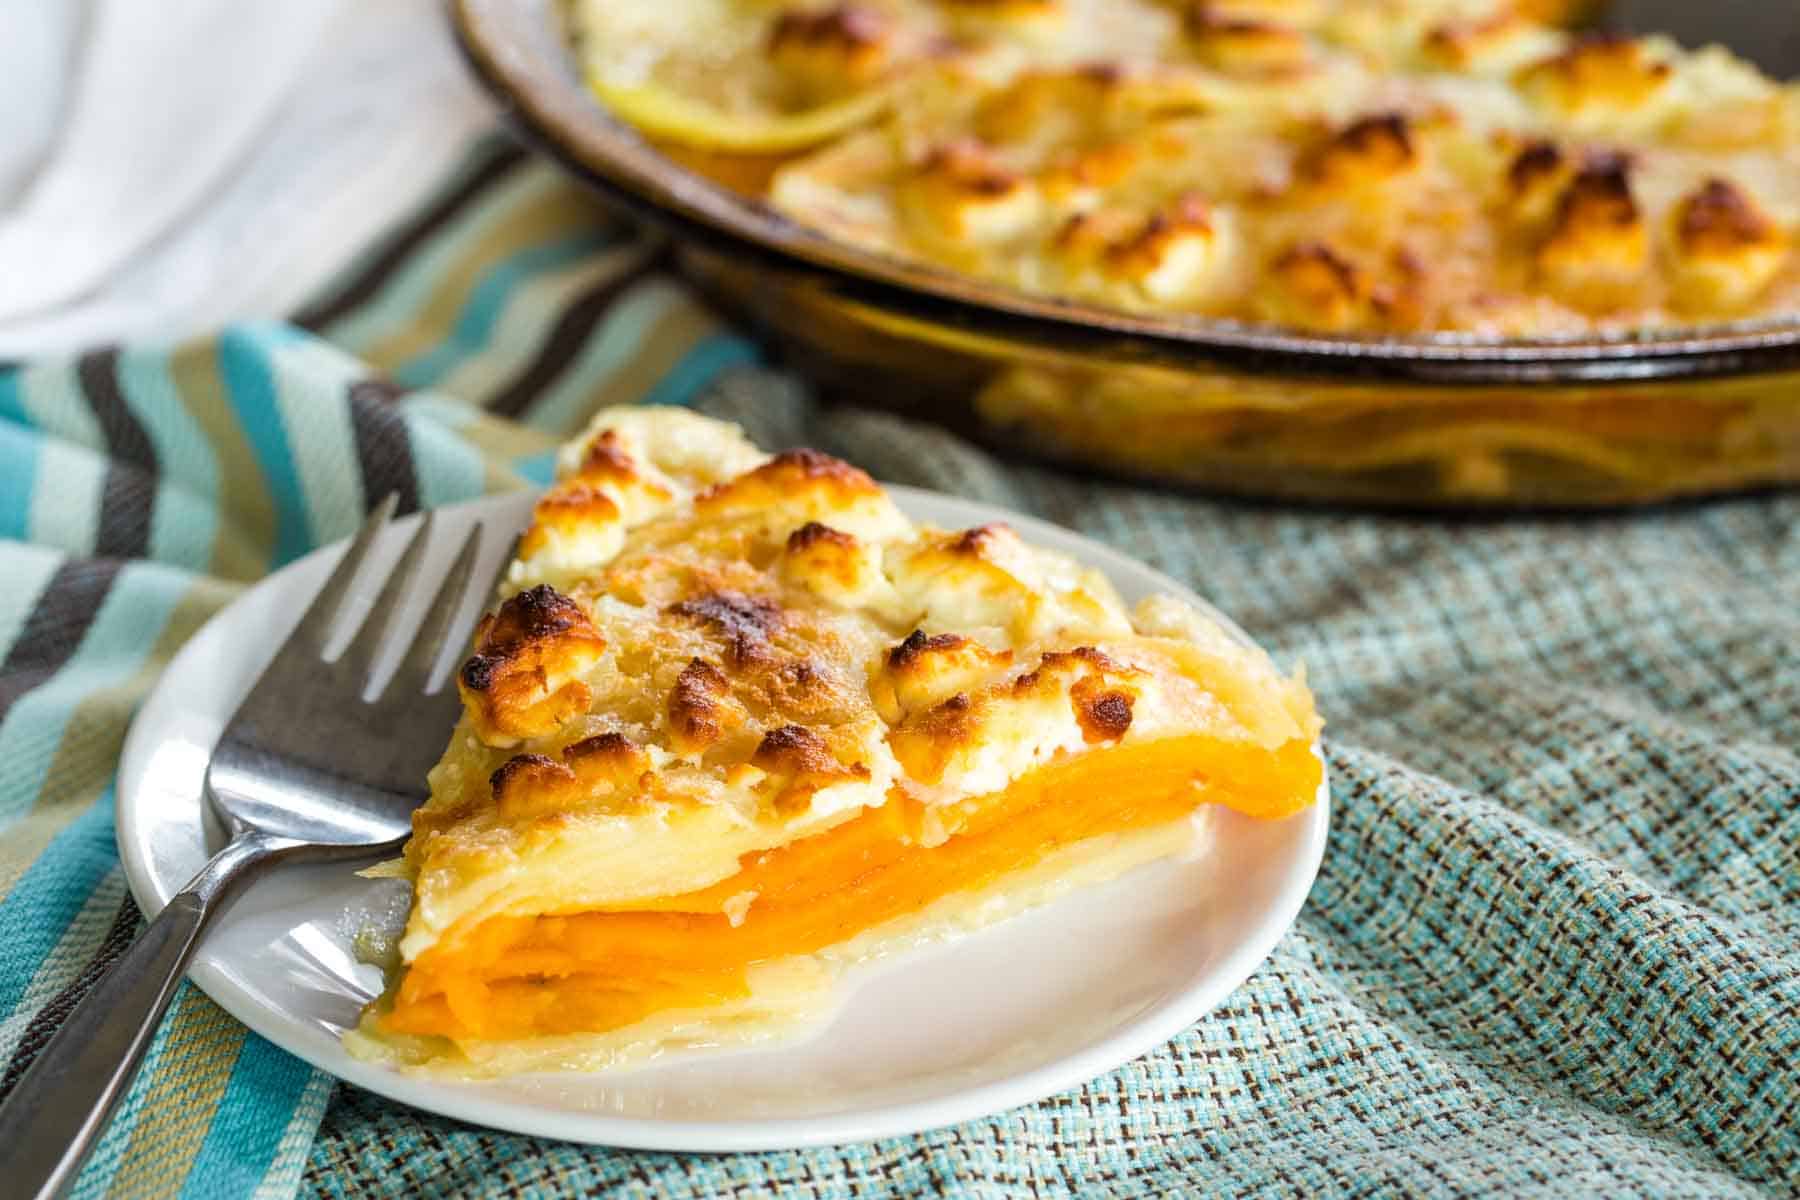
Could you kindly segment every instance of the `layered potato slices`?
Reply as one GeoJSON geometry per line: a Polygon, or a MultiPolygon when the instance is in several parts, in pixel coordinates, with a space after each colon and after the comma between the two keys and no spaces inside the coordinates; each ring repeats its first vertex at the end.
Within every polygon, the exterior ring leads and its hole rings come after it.
{"type": "Polygon", "coordinates": [[[1025,542],[1004,524],[946,531],[913,523],[864,472],[812,450],[762,454],[735,427],[681,410],[609,409],[567,450],[458,680],[465,706],[395,873],[412,881],[413,901],[391,986],[348,1039],[356,1054],[463,1077],[552,1068],[604,1068],[668,1049],[788,1034],[827,1010],[841,965],[986,923],[1075,886],[1194,848],[1215,805],[1274,820],[1312,805],[1320,789],[1319,720],[1306,686],[1188,604],[1163,595],[1128,609],[1103,575],[1025,542]]]}
{"type": "Polygon", "coordinates": [[[1132,311],[1185,314],[1343,334],[1445,332],[1535,337],[1667,327],[1800,311],[1800,85],[1775,83],[1717,46],[1690,52],[1668,40],[1573,34],[1556,23],[1588,5],[1497,0],[573,0],[570,20],[592,87],[619,114],[662,143],[773,159],[766,197],[777,209],[838,240],[1038,293],[1132,311]]]}

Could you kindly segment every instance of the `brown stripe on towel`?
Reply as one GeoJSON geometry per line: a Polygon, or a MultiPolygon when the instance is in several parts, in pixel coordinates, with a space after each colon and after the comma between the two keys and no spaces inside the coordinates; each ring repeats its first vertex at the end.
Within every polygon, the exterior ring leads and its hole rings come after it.
{"type": "Polygon", "coordinates": [[[102,974],[118,960],[135,938],[141,915],[133,897],[127,890],[107,933],[77,975],[31,1017],[0,1074],[0,1100],[4,1100],[39,1053],[102,974]]]}
{"type": "Polygon", "coordinates": [[[358,462],[363,481],[365,500],[372,501],[391,492],[398,493],[400,513],[415,511],[419,506],[419,489],[415,463],[404,416],[396,402],[406,391],[385,378],[371,377],[350,384],[347,400],[358,462]]]}
{"type": "Polygon", "coordinates": [[[598,322],[625,290],[646,276],[671,265],[666,243],[658,243],[654,252],[626,266],[620,273],[597,283],[564,308],[534,359],[489,401],[486,408],[495,415],[514,418],[525,412],[580,354],[598,322]]]}
{"type": "Polygon", "coordinates": [[[156,497],[157,460],[154,446],[124,397],[119,381],[117,348],[108,348],[82,356],[76,366],[81,389],[105,438],[109,460],[104,477],[95,547],[96,555],[119,558],[146,557],[149,551],[151,519],[156,497]]]}
{"type": "Polygon", "coordinates": [[[349,279],[294,315],[294,323],[318,333],[373,297],[384,284],[429,238],[527,159],[526,152],[514,142],[497,138],[480,143],[472,153],[470,163],[445,192],[409,223],[398,228],[349,279]]]}
{"type": "Polygon", "coordinates": [[[4,722],[13,705],[25,695],[55,676],[79,648],[123,564],[113,559],[75,559],[61,564],[43,589],[0,666],[0,722],[4,722]]]}

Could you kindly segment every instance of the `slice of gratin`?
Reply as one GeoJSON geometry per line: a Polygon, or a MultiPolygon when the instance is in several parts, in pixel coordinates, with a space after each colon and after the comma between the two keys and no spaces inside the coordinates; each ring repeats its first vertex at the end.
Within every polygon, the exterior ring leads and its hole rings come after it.
{"type": "Polygon", "coordinates": [[[397,977],[349,1039],[354,1052],[418,1069],[474,1076],[553,1068],[604,1068],[676,1047],[736,1042],[792,1032],[827,1011],[839,966],[978,925],[1152,859],[1193,850],[1214,804],[1274,820],[1308,807],[1320,789],[1319,720],[1306,686],[1184,602],[1156,596],[1130,611],[1101,574],[1026,543],[1003,524],[953,531],[915,525],[864,472],[812,450],[763,455],[730,426],[682,411],[613,409],[568,449],[459,679],[465,706],[397,871],[415,887],[397,977]]]}

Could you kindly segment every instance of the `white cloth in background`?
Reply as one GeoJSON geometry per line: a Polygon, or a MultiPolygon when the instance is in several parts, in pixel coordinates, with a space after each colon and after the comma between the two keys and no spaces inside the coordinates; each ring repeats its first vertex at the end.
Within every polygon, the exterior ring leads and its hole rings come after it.
{"type": "Polygon", "coordinates": [[[281,315],[299,304],[388,222],[411,205],[491,122],[489,110],[458,60],[435,0],[294,0],[276,5],[223,0],[2,0],[8,37],[0,41],[0,71],[11,93],[0,114],[0,358],[21,358],[123,339],[186,337],[239,317],[281,315]]]}
{"type": "Polygon", "coordinates": [[[51,140],[65,96],[68,65],[83,5],[29,0],[0,0],[0,27],[7,35],[0,38],[0,80],[6,80],[5,100],[0,107],[0,213],[5,212],[26,180],[32,175],[51,140]]]}

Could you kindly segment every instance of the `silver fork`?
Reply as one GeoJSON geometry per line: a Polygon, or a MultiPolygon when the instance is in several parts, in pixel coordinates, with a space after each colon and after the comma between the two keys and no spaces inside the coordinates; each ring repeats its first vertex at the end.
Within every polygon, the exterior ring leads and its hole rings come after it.
{"type": "Polygon", "coordinates": [[[431,692],[433,669],[467,605],[482,529],[471,529],[394,672],[375,699],[365,698],[383,647],[398,635],[399,616],[432,534],[433,516],[421,521],[345,651],[334,659],[324,657],[352,584],[396,507],[391,494],[369,517],[300,621],[226,725],[206,772],[207,800],[227,831],[229,842],[188,882],[67,1018],[0,1108],[0,1191],[10,1196],[53,1196],[67,1187],[128,1087],[205,929],[248,882],[274,863],[365,856],[396,848],[409,833],[411,813],[423,796],[425,775],[442,752],[458,708],[457,690],[447,683],[431,692]]]}

